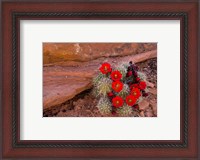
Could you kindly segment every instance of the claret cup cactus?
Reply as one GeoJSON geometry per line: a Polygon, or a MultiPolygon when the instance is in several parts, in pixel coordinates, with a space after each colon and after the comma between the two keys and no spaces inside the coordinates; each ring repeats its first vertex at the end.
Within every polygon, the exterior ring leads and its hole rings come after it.
{"type": "Polygon", "coordinates": [[[109,115],[111,114],[119,116],[131,116],[133,115],[133,111],[137,111],[139,108],[138,104],[142,99],[143,97],[147,97],[148,95],[146,87],[146,76],[141,72],[139,72],[139,68],[134,63],[130,62],[128,63],[130,64],[122,64],[115,67],[111,67],[110,63],[105,62],[100,66],[98,75],[93,79],[94,90],[95,96],[100,97],[100,99],[97,105],[98,108],[102,115],[109,115]]]}

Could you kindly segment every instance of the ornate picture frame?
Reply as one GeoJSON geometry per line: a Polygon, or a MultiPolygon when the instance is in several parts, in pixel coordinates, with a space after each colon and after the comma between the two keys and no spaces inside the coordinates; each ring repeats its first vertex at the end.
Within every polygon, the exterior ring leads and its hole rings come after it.
{"type": "Polygon", "coordinates": [[[34,158],[112,158],[116,157],[121,158],[136,158],[140,157],[145,158],[150,157],[163,158],[161,157],[172,158],[198,158],[198,136],[199,132],[198,121],[199,114],[198,99],[198,74],[197,70],[198,66],[198,34],[199,29],[197,16],[199,2],[187,0],[187,3],[180,1],[174,3],[170,2],[165,3],[159,2],[144,3],[136,2],[88,2],[51,2],[22,2],[18,1],[8,2],[2,2],[2,71],[2,112],[2,135],[3,139],[2,144],[3,158],[21,158],[23,157],[34,158]],[[180,127],[181,131],[180,140],[158,140],[154,141],[140,140],[75,140],[20,140],[20,50],[20,20],[35,20],[53,20],[57,19],[64,20],[87,20],[118,19],[157,20],[180,20],[181,24],[181,63],[181,88],[180,92],[181,96],[181,112],[180,127]]]}

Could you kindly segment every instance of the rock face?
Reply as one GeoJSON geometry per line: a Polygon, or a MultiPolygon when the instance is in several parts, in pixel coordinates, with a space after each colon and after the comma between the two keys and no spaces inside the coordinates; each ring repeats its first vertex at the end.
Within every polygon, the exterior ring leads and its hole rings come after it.
{"type": "Polygon", "coordinates": [[[139,109],[142,110],[146,110],[149,106],[149,102],[148,102],[145,100],[144,100],[140,102],[139,105],[139,109]]]}
{"type": "Polygon", "coordinates": [[[50,107],[53,106],[61,104],[67,100],[71,99],[72,98],[83,91],[88,89],[92,87],[91,81],[86,78],[82,77],[65,76],[64,72],[63,75],[58,75],[60,76],[55,75],[47,76],[45,77],[43,89],[44,89],[43,94],[43,108],[45,109],[50,107]]]}
{"type": "Polygon", "coordinates": [[[156,48],[156,43],[43,43],[43,63],[46,64],[65,61],[76,61],[81,62],[93,60],[102,57],[108,57],[123,56],[136,54],[151,50],[155,50],[156,48]]]}

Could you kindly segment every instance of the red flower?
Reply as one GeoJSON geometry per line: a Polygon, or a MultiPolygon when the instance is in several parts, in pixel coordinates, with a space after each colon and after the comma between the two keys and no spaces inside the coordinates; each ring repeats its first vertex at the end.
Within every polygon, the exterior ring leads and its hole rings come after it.
{"type": "Polygon", "coordinates": [[[124,102],[122,98],[118,96],[117,96],[112,99],[112,103],[114,107],[118,108],[122,106],[124,102]]]}
{"type": "Polygon", "coordinates": [[[122,78],[122,74],[117,70],[118,71],[113,71],[111,74],[111,79],[114,81],[118,81],[122,78]]]}
{"type": "Polygon", "coordinates": [[[136,99],[140,97],[141,95],[140,90],[137,88],[133,88],[131,91],[131,95],[133,95],[136,99]]]}
{"type": "Polygon", "coordinates": [[[137,100],[133,95],[129,95],[126,97],[126,101],[127,105],[132,106],[134,105],[137,100]]]}
{"type": "Polygon", "coordinates": [[[139,87],[142,91],[143,90],[146,88],[146,82],[142,81],[140,81],[139,83],[139,87]]]}
{"type": "Polygon", "coordinates": [[[139,76],[138,78],[137,76],[136,81],[139,82],[140,80],[139,76]]]}
{"type": "Polygon", "coordinates": [[[100,70],[102,74],[106,74],[111,72],[112,71],[111,66],[109,63],[103,63],[99,69],[100,70]]]}
{"type": "Polygon", "coordinates": [[[123,83],[119,81],[116,81],[112,82],[112,89],[116,92],[120,92],[123,88],[123,83]]]}
{"type": "Polygon", "coordinates": [[[132,71],[128,71],[126,75],[126,77],[130,77],[132,75],[132,71]]]}
{"type": "Polygon", "coordinates": [[[107,97],[111,97],[115,95],[111,92],[110,92],[106,94],[109,96],[107,97]]]}
{"type": "Polygon", "coordinates": [[[137,84],[132,84],[130,87],[131,91],[133,88],[139,88],[139,85],[137,84]]]}

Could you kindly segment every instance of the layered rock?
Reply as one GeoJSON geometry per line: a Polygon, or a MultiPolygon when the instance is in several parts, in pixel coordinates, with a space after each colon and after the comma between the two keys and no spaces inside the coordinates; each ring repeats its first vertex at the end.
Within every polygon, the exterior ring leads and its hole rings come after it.
{"type": "Polygon", "coordinates": [[[132,55],[143,52],[156,49],[156,44],[154,43],[43,43],[43,63],[46,64],[58,62],[69,61],[74,61],[83,62],[93,60],[102,57],[112,57],[121,56],[132,55]]]}
{"type": "Polygon", "coordinates": [[[72,98],[83,91],[88,89],[92,87],[91,81],[86,78],[82,77],[69,76],[65,76],[65,74],[59,75],[59,76],[55,74],[50,76],[45,76],[43,88],[43,109],[44,109],[61,104],[67,100],[71,99],[72,98]]]}

